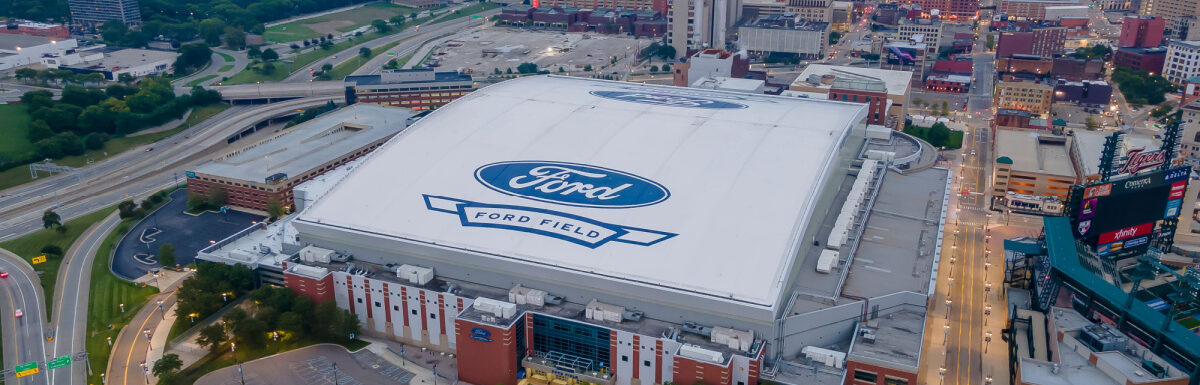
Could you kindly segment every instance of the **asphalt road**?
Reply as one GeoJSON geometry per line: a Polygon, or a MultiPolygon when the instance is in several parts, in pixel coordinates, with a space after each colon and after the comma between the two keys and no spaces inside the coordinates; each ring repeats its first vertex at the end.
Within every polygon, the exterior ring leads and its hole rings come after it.
{"type": "MultiPolygon", "coordinates": [[[[0,249],[0,269],[9,273],[8,278],[0,278],[0,317],[0,327],[3,337],[4,369],[10,369],[19,364],[36,361],[43,362],[46,357],[44,312],[43,307],[44,302],[40,284],[34,271],[23,260],[6,250],[0,249]],[[21,318],[15,318],[14,314],[19,308],[24,314],[21,318]]],[[[20,378],[10,375],[5,376],[4,384],[49,384],[45,364],[39,364],[40,373],[20,378]]]]}
{"type": "Polygon", "coordinates": [[[150,347],[150,332],[156,330],[158,324],[163,321],[163,312],[172,307],[176,300],[176,291],[183,280],[181,279],[148,301],[146,306],[142,307],[128,325],[122,329],[114,343],[114,347],[106,370],[107,384],[116,385],[145,384],[149,382],[148,368],[143,370],[145,359],[150,347]]]}
{"type": "Polygon", "coordinates": [[[184,171],[208,159],[216,147],[225,145],[227,138],[264,119],[294,113],[297,109],[315,106],[325,103],[327,98],[304,98],[251,107],[235,106],[190,129],[164,140],[115,155],[106,160],[54,178],[43,178],[2,192],[11,196],[0,198],[0,241],[20,236],[41,229],[40,215],[43,211],[52,208],[67,220],[116,204],[122,200],[137,198],[185,181],[184,171]]]}
{"type": "MultiPolygon", "coordinates": [[[[86,351],[86,339],[87,311],[89,306],[90,280],[94,257],[107,235],[113,231],[121,221],[115,211],[85,231],[68,250],[60,267],[59,276],[55,290],[51,329],[54,337],[48,352],[50,357],[69,355],[86,351]]],[[[67,368],[52,370],[50,376],[50,383],[65,385],[86,383],[86,363],[77,361],[67,368]]]]}
{"type": "Polygon", "coordinates": [[[992,99],[990,93],[994,79],[994,54],[987,52],[980,39],[974,51],[976,81],[968,95],[968,130],[963,147],[953,164],[955,198],[949,214],[948,230],[953,229],[953,234],[948,234],[948,258],[943,258],[943,264],[934,296],[929,329],[942,331],[927,334],[926,345],[930,354],[922,378],[927,382],[961,385],[978,384],[1007,384],[1007,359],[999,331],[1003,327],[1002,252],[996,252],[994,261],[986,243],[990,238],[988,233],[991,161],[988,118],[992,116],[992,99]],[[998,268],[989,269],[993,261],[998,268]]]}

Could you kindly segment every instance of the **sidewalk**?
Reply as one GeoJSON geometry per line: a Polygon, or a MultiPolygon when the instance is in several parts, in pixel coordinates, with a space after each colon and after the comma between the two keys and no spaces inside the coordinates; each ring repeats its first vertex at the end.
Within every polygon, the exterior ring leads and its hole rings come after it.
{"type": "Polygon", "coordinates": [[[433,365],[426,367],[420,363],[420,357],[429,356],[433,358],[424,363],[434,363],[438,369],[436,382],[443,384],[468,384],[464,382],[459,382],[457,378],[456,359],[452,357],[429,351],[422,352],[421,348],[400,343],[367,336],[361,336],[358,338],[371,343],[365,348],[387,361],[401,368],[414,374],[414,378],[408,383],[413,385],[420,384],[434,384],[433,365]],[[399,354],[403,350],[406,355],[402,358],[399,354]]]}
{"type": "MultiPolygon", "coordinates": [[[[154,363],[161,359],[164,353],[168,335],[171,327],[176,320],[175,311],[177,305],[173,305],[168,309],[162,309],[163,315],[159,316],[163,318],[151,332],[150,350],[148,350],[144,361],[147,368],[152,368],[154,363]]],[[[154,382],[157,382],[157,378],[149,371],[147,376],[154,382]]],[[[158,306],[152,303],[147,305],[158,306]]],[[[154,310],[157,312],[161,310],[154,310]]]]}

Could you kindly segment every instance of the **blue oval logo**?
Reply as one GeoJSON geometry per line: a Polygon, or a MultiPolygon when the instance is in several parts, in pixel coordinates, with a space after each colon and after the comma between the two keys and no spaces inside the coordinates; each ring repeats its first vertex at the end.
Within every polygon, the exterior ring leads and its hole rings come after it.
{"type": "Polygon", "coordinates": [[[485,329],[476,327],[476,328],[471,329],[472,338],[484,342],[489,342],[493,340],[490,340],[491,332],[485,329]]]}
{"type": "Polygon", "coordinates": [[[486,187],[505,194],[543,202],[573,206],[599,208],[631,208],[651,205],[664,201],[670,196],[670,192],[661,184],[630,173],[584,164],[544,161],[509,161],[489,164],[478,168],[475,173],[476,179],[486,187]]]}
{"type": "Polygon", "coordinates": [[[646,104],[676,107],[712,109],[736,109],[747,108],[747,105],[678,94],[643,92],[613,91],[591,91],[590,94],[604,98],[646,104]]]}

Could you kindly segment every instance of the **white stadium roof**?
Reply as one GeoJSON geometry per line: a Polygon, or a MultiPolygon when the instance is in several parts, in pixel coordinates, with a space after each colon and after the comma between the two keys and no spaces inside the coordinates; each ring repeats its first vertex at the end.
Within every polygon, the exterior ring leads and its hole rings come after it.
{"type": "Polygon", "coordinates": [[[798,239],[815,211],[824,216],[824,208],[814,207],[817,193],[847,131],[864,117],[866,105],[551,76],[536,76],[507,81],[475,91],[432,113],[388,142],[297,219],[309,225],[363,232],[379,237],[474,252],[498,260],[515,260],[605,279],[695,293],[771,307],[777,302],[802,242],[798,239]]]}

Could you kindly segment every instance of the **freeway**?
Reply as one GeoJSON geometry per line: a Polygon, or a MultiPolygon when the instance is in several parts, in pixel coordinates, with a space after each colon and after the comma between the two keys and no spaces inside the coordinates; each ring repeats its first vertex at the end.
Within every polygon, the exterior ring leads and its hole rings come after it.
{"type": "MultiPolygon", "coordinates": [[[[47,355],[45,347],[45,330],[42,289],[36,274],[22,259],[6,250],[0,249],[0,269],[9,273],[8,278],[0,278],[0,325],[3,341],[4,369],[10,369],[19,364],[30,362],[43,362],[47,355]],[[13,316],[18,309],[25,314],[18,318],[13,316]]],[[[5,384],[49,384],[45,364],[39,364],[40,373],[18,378],[13,375],[6,375],[3,379],[5,384]]]]}
{"type": "Polygon", "coordinates": [[[51,207],[66,220],[116,204],[122,200],[136,198],[184,181],[184,171],[210,157],[214,147],[225,144],[227,139],[263,120],[293,114],[296,110],[325,104],[330,98],[312,97],[253,107],[233,107],[200,124],[181,133],[148,146],[137,148],[67,174],[33,182],[3,191],[10,196],[0,200],[0,240],[16,237],[41,228],[40,214],[51,207]]]}
{"type": "MultiPolygon", "coordinates": [[[[55,289],[51,329],[54,336],[48,357],[57,357],[86,351],[86,331],[91,272],[95,256],[107,235],[113,231],[121,221],[115,211],[85,231],[68,250],[60,266],[58,284],[55,289]]],[[[66,368],[53,370],[50,374],[50,383],[64,385],[86,383],[87,366],[78,362],[66,368]]]]}

